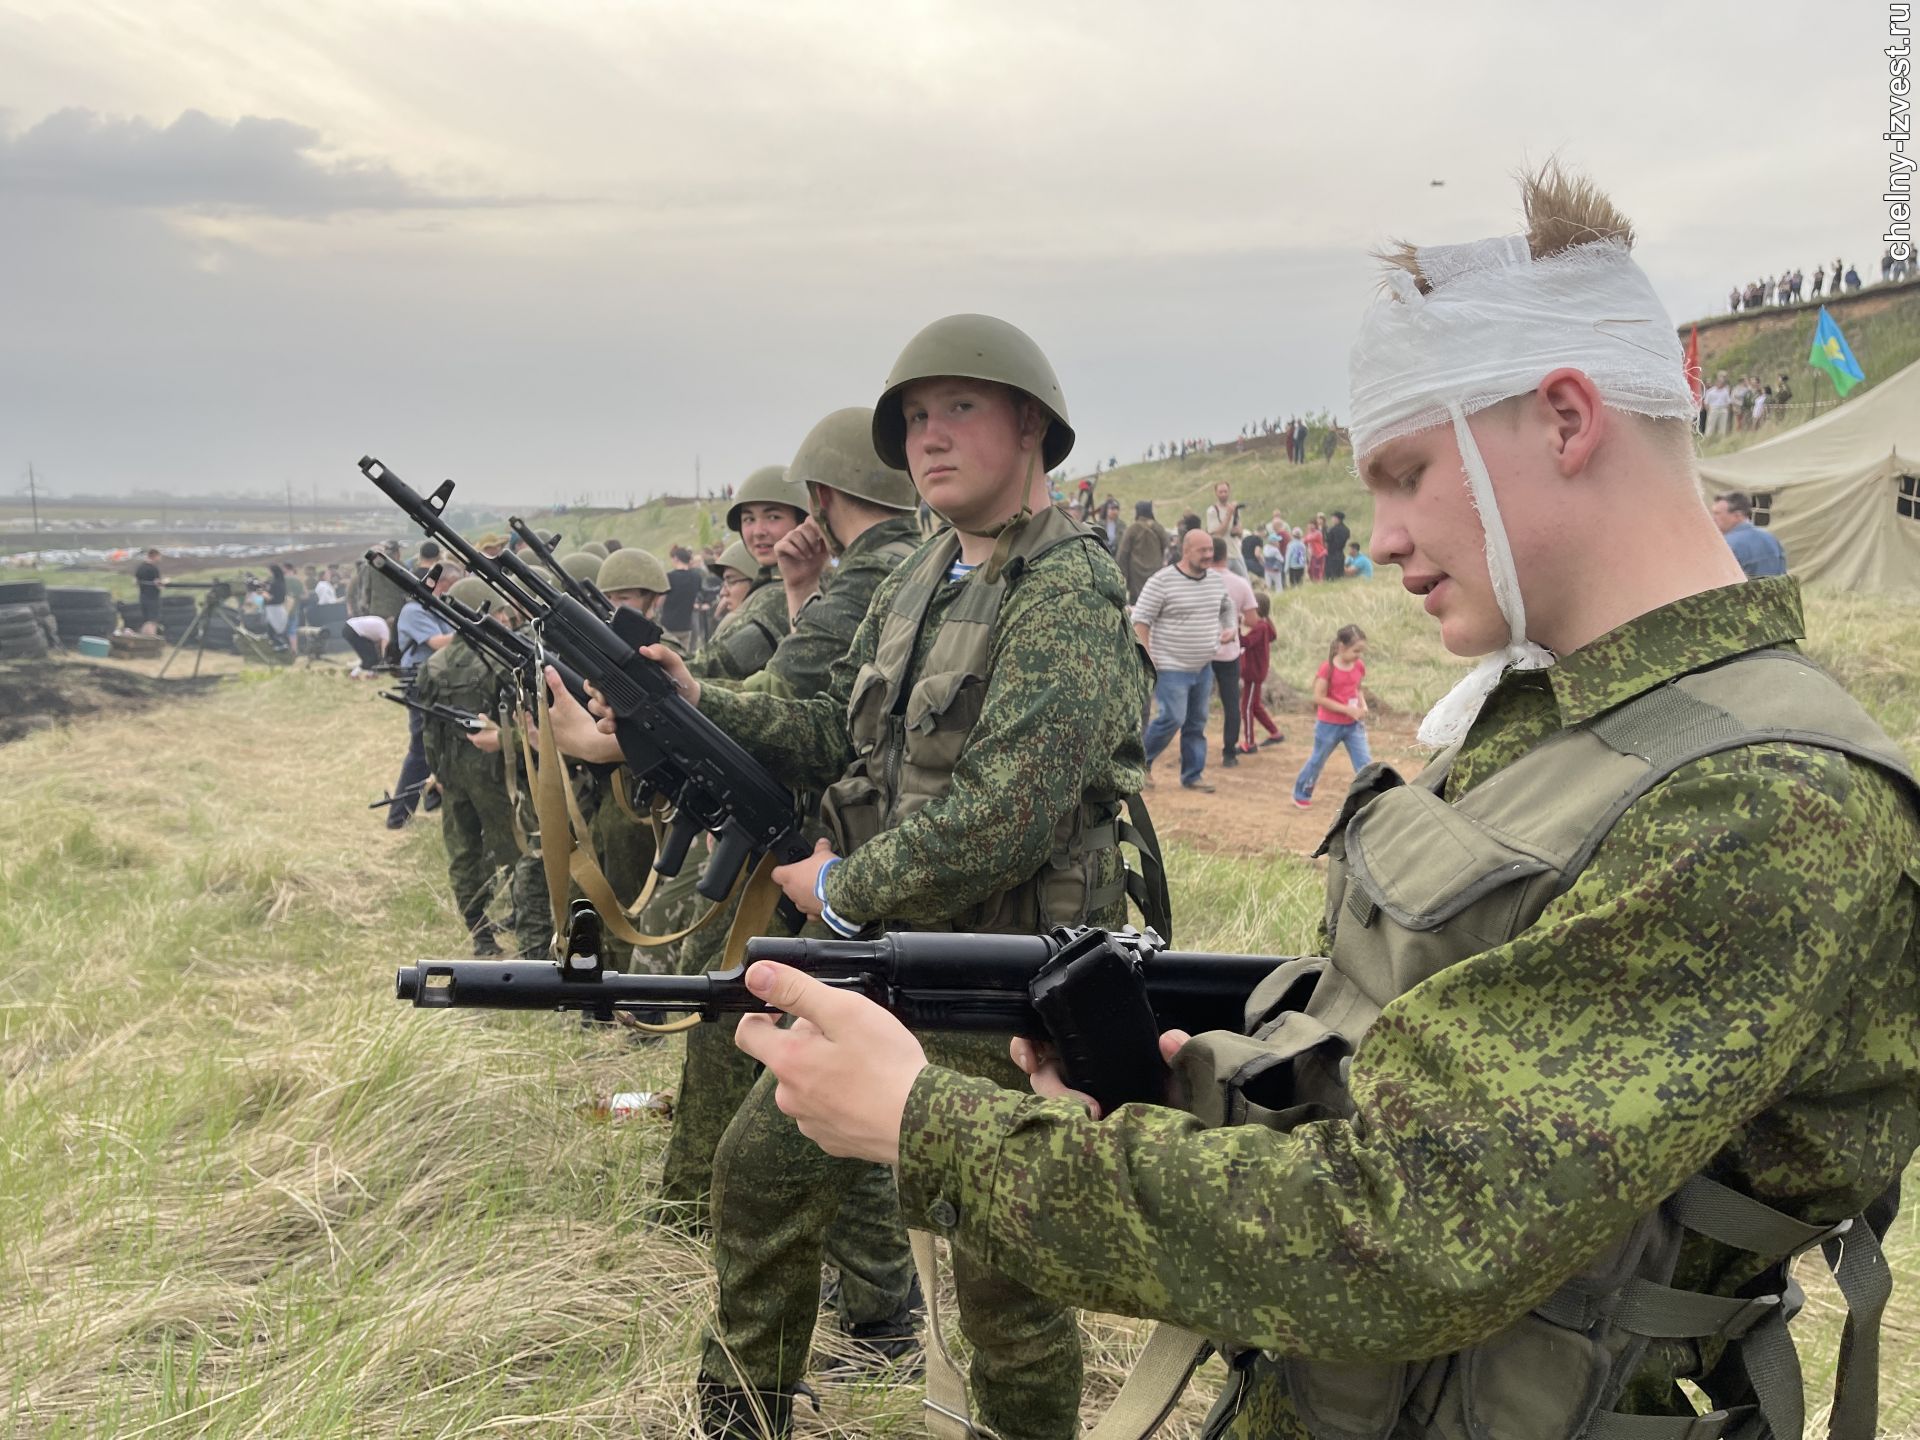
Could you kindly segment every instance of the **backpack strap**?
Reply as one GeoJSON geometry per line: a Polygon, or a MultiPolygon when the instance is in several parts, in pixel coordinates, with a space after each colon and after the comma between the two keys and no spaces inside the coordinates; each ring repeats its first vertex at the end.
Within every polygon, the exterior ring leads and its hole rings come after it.
{"type": "Polygon", "coordinates": [[[1749,1253],[1775,1258],[1760,1294],[1744,1297],[1709,1296],[1636,1278],[1614,1294],[1592,1295],[1569,1286],[1534,1312],[1555,1325],[1582,1332],[1606,1322],[1635,1337],[1727,1341],[1722,1362],[1701,1383],[1718,1407],[1705,1416],[1638,1416],[1598,1412],[1581,1433],[1581,1440],[1797,1440],[1805,1430],[1804,1380],[1787,1325],[1805,1300],[1790,1272],[1794,1259],[1818,1245],[1849,1307],[1828,1431],[1830,1440],[1873,1440],[1876,1416],[1879,1327],[1893,1284],[1877,1235],[1864,1214],[1827,1226],[1810,1225],[1703,1176],[1694,1177],[1662,1208],[1679,1227],[1749,1253]]]}

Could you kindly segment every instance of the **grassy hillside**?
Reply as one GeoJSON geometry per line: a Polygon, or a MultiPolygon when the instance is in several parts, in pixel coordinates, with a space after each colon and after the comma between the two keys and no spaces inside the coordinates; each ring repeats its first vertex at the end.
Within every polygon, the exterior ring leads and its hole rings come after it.
{"type": "MultiPolygon", "coordinates": [[[[1724,370],[1732,377],[1755,375],[1765,384],[1776,384],[1781,373],[1787,374],[1795,399],[1784,416],[1788,423],[1800,423],[1840,402],[1829,377],[1806,361],[1817,321],[1817,306],[1785,311],[1760,311],[1725,328],[1702,332],[1702,369],[1709,378],[1724,370]]],[[[1850,393],[1847,403],[1855,401],[1881,381],[1920,359],[1920,286],[1901,286],[1879,294],[1871,288],[1832,312],[1868,379],[1850,393]]],[[[1723,453],[1780,432],[1785,426],[1775,424],[1762,433],[1713,443],[1708,453],[1723,453]]]]}

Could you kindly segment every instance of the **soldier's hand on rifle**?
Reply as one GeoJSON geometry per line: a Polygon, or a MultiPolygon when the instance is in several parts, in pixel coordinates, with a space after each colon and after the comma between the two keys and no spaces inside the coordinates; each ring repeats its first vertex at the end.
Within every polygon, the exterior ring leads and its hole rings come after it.
{"type": "Polygon", "coordinates": [[[501,733],[497,726],[490,721],[484,730],[468,733],[466,738],[476,749],[489,754],[498,754],[501,749],[501,733]]]}
{"type": "Polygon", "coordinates": [[[823,906],[816,892],[821,871],[838,859],[827,839],[821,838],[816,843],[813,853],[803,860],[774,868],[771,878],[781,887],[787,898],[795,907],[808,916],[820,916],[823,906]]]}
{"type": "MultiPolygon", "coordinates": [[[[1056,1054],[1047,1042],[1015,1036],[1010,1043],[1010,1055],[1015,1065],[1028,1075],[1032,1091],[1044,1098],[1070,1098],[1082,1104],[1094,1119],[1102,1118],[1101,1108],[1092,1096],[1066,1086],[1056,1054]]],[[[1178,1029],[1161,1032],[1159,1039],[1160,1055],[1169,1065],[1191,1037],[1188,1032],[1178,1029]]]]}
{"type": "Polygon", "coordinates": [[[736,1045],[776,1074],[776,1105],[797,1121],[801,1132],[830,1154],[889,1164],[898,1163],[900,1127],[910,1090],[927,1061],[919,1042],[895,1017],[863,997],[831,989],[799,970],[772,962],[758,962],[749,969],[745,983],[755,995],[796,1018],[791,1028],[781,1029],[772,1015],[743,1015],[736,1034],[736,1045]]]}
{"type": "Polygon", "coordinates": [[[603,732],[591,716],[569,693],[555,669],[549,665],[544,672],[550,694],[549,711],[555,740],[561,751],[568,756],[593,763],[620,763],[623,758],[618,741],[610,732],[603,732]]]}
{"type": "Polygon", "coordinates": [[[680,695],[697,708],[701,691],[700,682],[693,677],[684,660],[672,647],[662,644],[640,647],[638,654],[656,663],[672,682],[680,695]]]}

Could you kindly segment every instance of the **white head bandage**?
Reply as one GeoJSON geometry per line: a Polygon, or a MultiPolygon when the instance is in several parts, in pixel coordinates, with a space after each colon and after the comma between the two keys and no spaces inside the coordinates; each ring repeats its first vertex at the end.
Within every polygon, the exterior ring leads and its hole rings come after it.
{"type": "Polygon", "coordinates": [[[1536,262],[1523,235],[1420,249],[1416,261],[1430,288],[1423,295],[1411,273],[1390,271],[1391,296],[1372,306],[1351,351],[1352,441],[1357,465],[1388,440],[1450,423],[1460,451],[1471,497],[1483,524],[1491,589],[1510,632],[1507,646],[1484,658],[1428,715],[1419,730],[1422,743],[1441,747],[1461,739],[1506,667],[1546,668],[1554,656],[1527,640],[1525,608],[1494,487],[1465,417],[1513,396],[1532,392],[1550,372],[1567,366],[1585,372],[1609,407],[1656,417],[1690,419],[1695,413],[1677,333],[1647,278],[1620,241],[1594,241],[1536,262]]]}

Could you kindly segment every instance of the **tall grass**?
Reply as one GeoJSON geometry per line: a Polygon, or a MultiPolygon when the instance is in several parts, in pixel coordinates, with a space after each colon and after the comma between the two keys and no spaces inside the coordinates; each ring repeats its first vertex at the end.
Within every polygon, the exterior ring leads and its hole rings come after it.
{"type": "MultiPolygon", "coordinates": [[[[648,1220],[662,1128],[590,1121],[576,1107],[599,1092],[670,1085],[678,1054],[542,1016],[421,1015],[390,998],[394,965],[462,949],[434,821],[394,837],[363,806],[393,780],[405,739],[398,713],[335,672],[248,672],[206,698],[0,746],[0,1080],[0,1435],[30,1436],[688,1436],[690,1383],[711,1291],[702,1251],[648,1220]]],[[[1241,860],[1177,850],[1169,857],[1184,946],[1282,954],[1309,947],[1320,902],[1318,868],[1289,854],[1241,860]]],[[[1357,617],[1373,633],[1381,697],[1414,708],[1450,665],[1417,646],[1419,616],[1395,586],[1298,596],[1283,664],[1303,669],[1336,618],[1357,617]]],[[[1811,601],[1822,643],[1852,658],[1873,707],[1911,738],[1917,681],[1891,663],[1920,633],[1913,615],[1811,601]]],[[[1908,1374],[1920,1309],[1920,1249],[1903,1226],[1890,1252],[1900,1281],[1888,1338],[1889,1433],[1920,1435],[1920,1384],[1908,1374]]],[[[870,1438],[920,1433],[914,1387],[830,1386],[807,1434],[870,1438]]],[[[1130,1367],[1145,1327],[1093,1316],[1089,1406],[1101,1405],[1130,1367]]],[[[1830,1292],[1814,1286],[1812,1382],[1817,1391],[1837,1333],[1830,1292]]],[[[1215,1367],[1166,1434],[1191,1438],[1215,1367]]]]}

